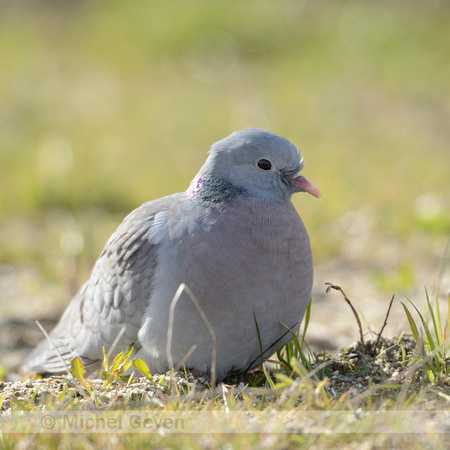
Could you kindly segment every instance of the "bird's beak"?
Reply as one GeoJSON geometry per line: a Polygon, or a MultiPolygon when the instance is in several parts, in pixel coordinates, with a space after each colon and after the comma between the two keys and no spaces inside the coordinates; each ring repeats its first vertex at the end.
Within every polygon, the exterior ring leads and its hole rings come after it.
{"type": "Polygon", "coordinates": [[[321,199],[321,195],[319,189],[305,178],[303,175],[298,175],[294,178],[292,178],[292,180],[297,187],[302,191],[306,192],[317,198],[321,199]]]}

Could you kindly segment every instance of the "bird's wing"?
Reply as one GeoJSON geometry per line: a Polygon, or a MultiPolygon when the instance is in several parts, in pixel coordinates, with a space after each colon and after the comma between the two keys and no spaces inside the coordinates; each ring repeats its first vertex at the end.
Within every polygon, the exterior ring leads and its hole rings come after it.
{"type": "Polygon", "coordinates": [[[103,345],[108,350],[119,334],[123,333],[114,353],[121,351],[133,342],[139,348],[138,334],[145,309],[151,295],[152,283],[156,269],[158,244],[167,233],[167,209],[176,208],[177,194],[144,204],[129,215],[110,238],[95,265],[90,278],[81,288],[72,300],[55,328],[50,334],[53,345],[46,338],[36,347],[24,365],[24,372],[51,373],[64,372],[66,367],[52,345],[56,346],[65,363],[70,366],[70,362],[75,356],[79,356],[87,367],[98,368],[103,357],[103,345]]]}

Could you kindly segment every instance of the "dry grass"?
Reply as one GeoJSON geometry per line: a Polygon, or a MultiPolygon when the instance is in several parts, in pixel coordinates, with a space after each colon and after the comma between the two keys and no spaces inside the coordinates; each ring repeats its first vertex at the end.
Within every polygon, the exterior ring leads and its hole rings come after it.
{"type": "MultiPolygon", "coordinates": [[[[437,267],[450,229],[449,152],[449,7],[442,1],[414,2],[311,1],[195,3],[178,0],[170,3],[90,2],[4,2],[0,8],[0,191],[0,306],[3,319],[54,315],[55,304],[62,306],[86,278],[103,245],[125,214],[145,201],[185,189],[204,160],[209,144],[240,128],[261,127],[284,135],[299,145],[306,159],[305,175],[323,191],[322,203],[302,197],[294,199],[311,235],[316,264],[339,255],[349,267],[364,267],[377,287],[391,294],[424,285],[424,267],[437,267]]],[[[232,384],[227,391],[206,389],[196,375],[179,375],[169,393],[166,384],[155,389],[151,381],[114,382],[109,391],[95,384],[100,404],[106,410],[128,406],[152,411],[205,412],[206,433],[194,434],[195,424],[183,434],[154,433],[150,436],[125,432],[42,434],[33,429],[10,432],[2,420],[1,447],[101,447],[132,448],[146,446],[179,448],[289,448],[300,446],[366,448],[445,448],[447,429],[433,427],[441,418],[408,419],[403,413],[448,410],[448,382],[432,383],[425,360],[430,353],[423,342],[421,355],[414,354],[410,338],[398,340],[381,339],[375,348],[351,346],[332,359],[320,355],[307,373],[294,361],[288,380],[255,373],[250,385],[232,384]],[[277,413],[276,420],[261,416],[259,422],[250,418],[261,411],[277,413]],[[378,422],[360,412],[389,413],[378,422]],[[332,411],[351,413],[351,418],[326,416],[332,411]],[[322,414],[308,420],[305,415],[310,411],[322,414]],[[239,415],[230,422],[226,410],[239,415]],[[409,374],[408,363],[420,365],[409,374]]],[[[44,406],[70,412],[91,407],[90,400],[59,379],[40,382],[2,385],[3,411],[10,407],[16,415],[44,406]]],[[[24,344],[28,339],[25,332],[16,339],[24,344]]],[[[437,291],[445,288],[445,272],[437,291]]]]}

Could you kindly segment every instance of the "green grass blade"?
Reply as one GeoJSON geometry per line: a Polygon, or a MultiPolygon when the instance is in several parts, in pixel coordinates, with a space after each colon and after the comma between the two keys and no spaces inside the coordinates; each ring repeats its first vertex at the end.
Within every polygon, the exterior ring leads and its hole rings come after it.
{"type": "Polygon", "coordinates": [[[124,360],[124,352],[119,352],[121,353],[117,354],[113,361],[113,363],[112,367],[110,371],[113,373],[117,371],[119,367],[123,364],[124,360]]]}
{"type": "Polygon", "coordinates": [[[79,357],[75,357],[71,362],[71,371],[75,378],[84,386],[85,386],[85,380],[84,375],[86,371],[82,362],[80,358],[79,357]]]}
{"type": "Polygon", "coordinates": [[[30,411],[30,407],[29,406],[25,404],[25,402],[19,400],[13,396],[10,399],[11,403],[13,403],[18,406],[21,410],[26,411],[30,411]]]}
{"type": "Polygon", "coordinates": [[[127,372],[127,371],[132,365],[132,361],[127,361],[122,365],[120,367],[120,372],[123,373],[127,372]]]}
{"type": "Polygon", "coordinates": [[[421,318],[422,325],[426,334],[427,338],[427,343],[431,351],[435,351],[436,347],[433,337],[425,320],[422,315],[412,301],[408,299],[408,300],[414,308],[419,316],[420,320],[421,318]]]}
{"type": "Polygon", "coordinates": [[[308,369],[308,372],[312,370],[310,362],[304,353],[297,336],[294,334],[292,335],[294,344],[297,354],[297,359],[300,358],[304,367],[308,369]]]}
{"type": "Polygon", "coordinates": [[[127,350],[126,351],[124,355],[124,361],[127,362],[130,358],[134,350],[134,344],[131,344],[127,350]]]}
{"type": "Polygon", "coordinates": [[[405,304],[402,301],[401,303],[404,309],[409,325],[415,341],[418,342],[420,338],[420,336],[417,327],[413,318],[405,304]]]}
{"type": "MultiPolygon", "coordinates": [[[[441,343],[441,339],[440,338],[441,334],[439,332],[439,328],[438,328],[436,320],[434,311],[430,301],[428,291],[425,286],[426,297],[429,311],[433,324],[433,326],[435,334],[435,341],[436,347],[439,347],[441,343]]],[[[435,313],[439,315],[439,310],[438,309],[435,313]]]]}
{"type": "Polygon", "coordinates": [[[183,364],[183,369],[186,382],[187,382],[186,384],[188,393],[192,392],[190,390],[189,378],[187,372],[186,366],[184,365],[183,364]]]}
{"type": "Polygon", "coordinates": [[[444,325],[445,333],[444,331],[445,336],[446,348],[448,344],[449,334],[450,316],[450,292],[449,290],[448,297],[448,313],[446,321],[444,325]]]}
{"type": "Polygon", "coordinates": [[[148,365],[141,359],[136,359],[132,361],[133,368],[134,367],[142,374],[148,379],[149,379],[152,384],[157,388],[158,387],[151,374],[148,365]]]}
{"type": "Polygon", "coordinates": [[[255,312],[252,314],[254,315],[254,319],[257,332],[258,339],[260,348],[261,360],[261,367],[263,366],[264,360],[263,352],[262,343],[260,335],[260,332],[255,312]]]}
{"type": "Polygon", "coordinates": [[[437,286],[436,287],[436,293],[435,300],[436,310],[435,308],[436,313],[438,326],[439,336],[441,338],[441,342],[439,343],[443,344],[444,342],[444,337],[441,319],[441,315],[439,305],[439,298],[437,286]]]}
{"type": "Polygon", "coordinates": [[[277,359],[284,365],[287,370],[292,371],[292,367],[291,369],[289,362],[288,364],[288,358],[283,358],[282,353],[282,349],[279,349],[277,352],[277,359]]]}
{"type": "Polygon", "coordinates": [[[271,389],[276,389],[275,385],[270,375],[270,374],[264,364],[262,367],[262,368],[267,381],[271,389]]]}
{"type": "Polygon", "coordinates": [[[301,347],[303,348],[305,341],[305,336],[309,325],[311,312],[312,300],[313,299],[310,299],[305,315],[303,330],[302,337],[302,342],[301,347]]]}
{"type": "Polygon", "coordinates": [[[104,345],[103,347],[103,365],[104,371],[108,372],[110,368],[110,358],[106,349],[104,345]]]}

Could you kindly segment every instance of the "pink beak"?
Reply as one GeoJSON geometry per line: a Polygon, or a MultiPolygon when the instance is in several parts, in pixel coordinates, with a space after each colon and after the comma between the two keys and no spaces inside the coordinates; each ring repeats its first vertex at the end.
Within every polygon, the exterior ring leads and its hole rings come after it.
{"type": "Polygon", "coordinates": [[[292,180],[295,184],[300,190],[308,193],[315,197],[320,199],[321,195],[319,189],[305,178],[303,175],[297,175],[296,177],[292,179],[292,180]]]}

